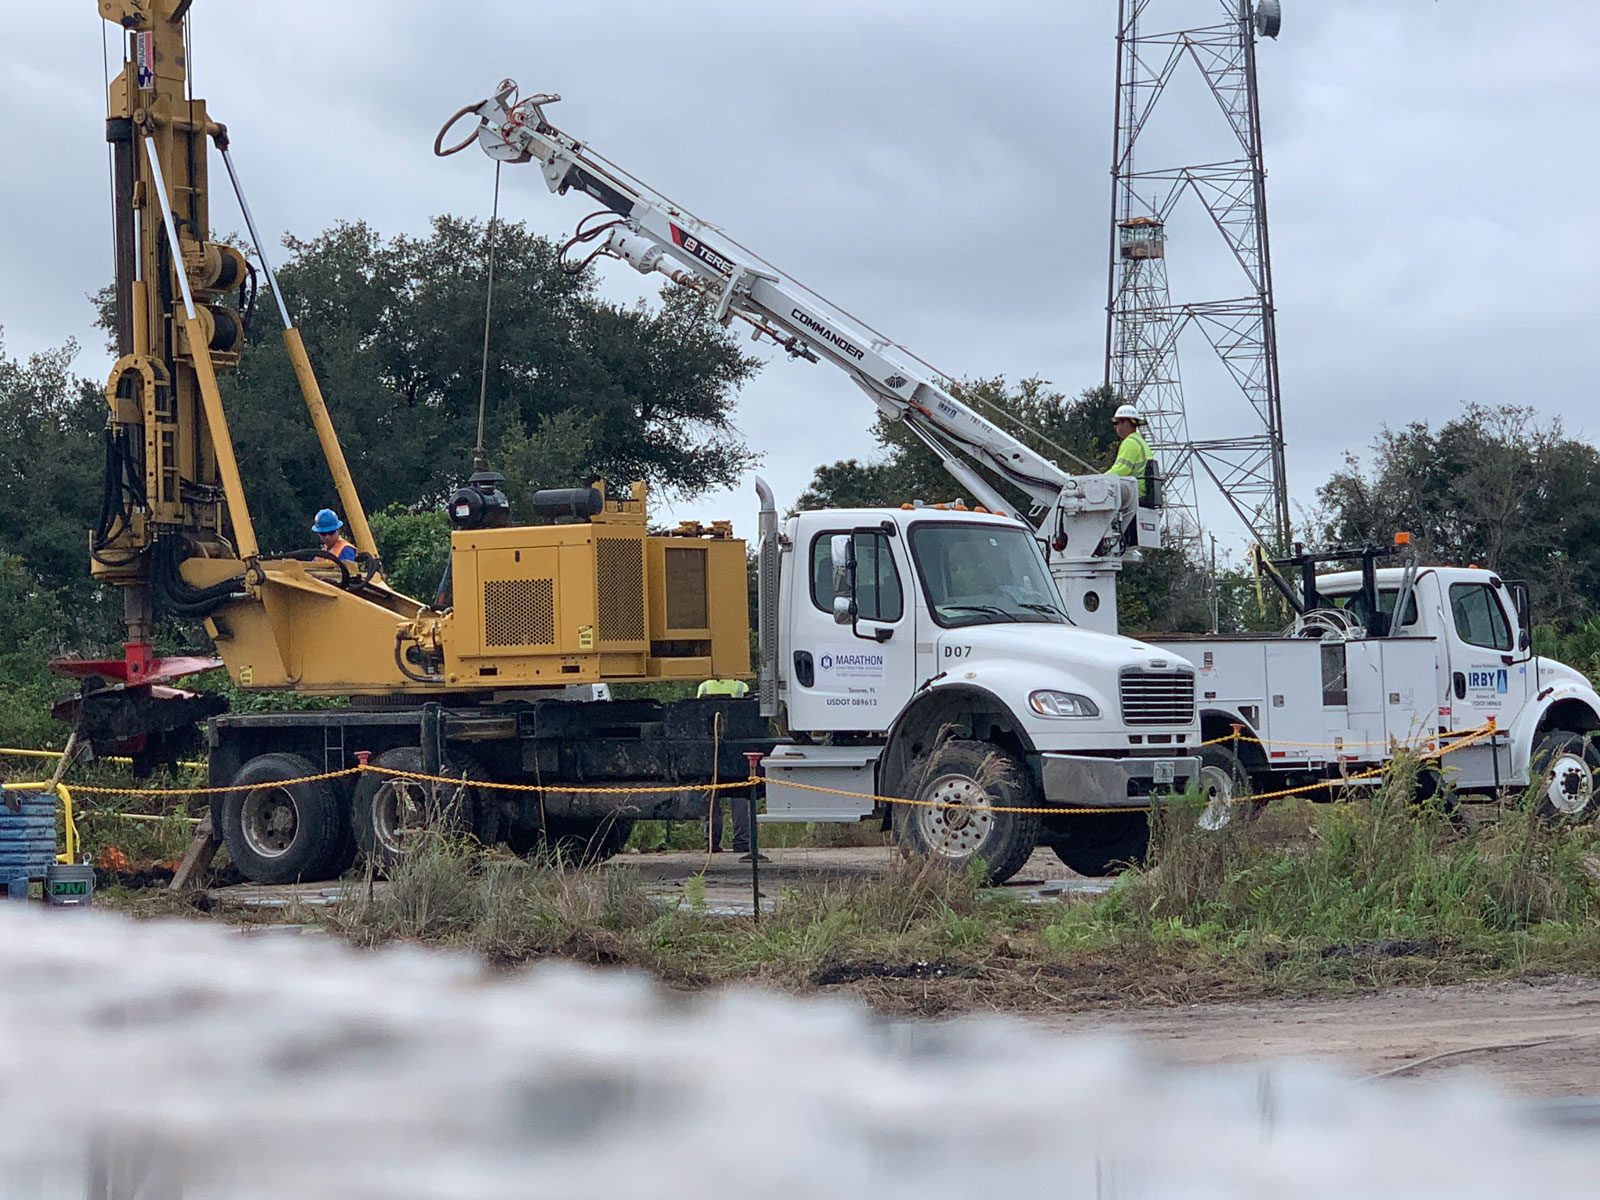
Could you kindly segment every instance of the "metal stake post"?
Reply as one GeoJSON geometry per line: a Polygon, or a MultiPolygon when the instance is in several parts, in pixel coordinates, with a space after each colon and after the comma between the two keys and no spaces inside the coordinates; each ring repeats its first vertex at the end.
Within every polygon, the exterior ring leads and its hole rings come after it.
{"type": "Polygon", "coordinates": [[[759,768],[763,753],[759,751],[745,751],[751,781],[748,799],[749,809],[749,847],[751,862],[752,902],[752,917],[754,923],[759,923],[761,896],[759,882],[760,853],[757,815],[758,793],[760,785],[759,768]]]}

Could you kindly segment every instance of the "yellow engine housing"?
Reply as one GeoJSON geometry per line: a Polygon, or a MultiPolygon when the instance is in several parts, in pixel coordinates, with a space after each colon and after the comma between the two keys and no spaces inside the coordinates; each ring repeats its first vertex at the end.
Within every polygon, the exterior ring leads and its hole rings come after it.
{"type": "Polygon", "coordinates": [[[446,665],[445,686],[477,688],[748,675],[750,668],[745,544],[717,526],[706,537],[698,527],[670,535],[650,535],[646,529],[643,487],[637,484],[632,495],[605,503],[604,511],[583,523],[461,531],[452,535],[453,610],[440,624],[439,639],[446,665]]]}

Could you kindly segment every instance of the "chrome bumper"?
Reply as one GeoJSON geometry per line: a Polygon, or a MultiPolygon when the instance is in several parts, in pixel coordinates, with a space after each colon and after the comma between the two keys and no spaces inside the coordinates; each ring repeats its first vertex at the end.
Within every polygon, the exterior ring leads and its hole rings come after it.
{"type": "Polygon", "coordinates": [[[1198,779],[1201,763],[1199,756],[1167,757],[1133,757],[1111,758],[1046,753],[1041,755],[1041,772],[1044,797],[1051,802],[1072,805],[1141,808],[1149,804],[1151,794],[1181,793],[1198,779]]]}

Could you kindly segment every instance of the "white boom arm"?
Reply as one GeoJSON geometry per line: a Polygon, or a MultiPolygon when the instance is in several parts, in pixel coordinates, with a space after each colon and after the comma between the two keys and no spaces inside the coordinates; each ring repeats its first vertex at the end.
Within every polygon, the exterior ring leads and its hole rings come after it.
{"type": "MultiPolygon", "coordinates": [[[[519,100],[516,81],[504,80],[491,99],[462,110],[450,124],[469,114],[481,119],[476,132],[454,147],[434,146],[438,154],[454,154],[475,140],[489,157],[508,163],[537,162],[552,193],[578,190],[598,200],[613,216],[597,223],[586,217],[568,247],[597,242],[589,258],[602,254],[622,259],[643,273],[657,272],[716,299],[715,317],[723,324],[740,317],[793,356],[830,363],[844,370],[887,416],[905,421],[940,457],[945,468],[984,506],[1004,511],[1011,505],[958,453],[1005,479],[1029,496],[1041,535],[1052,545],[1052,570],[1076,621],[1103,628],[1115,626],[1114,578],[1123,558],[1120,529],[1137,514],[1135,482],[1115,475],[1071,475],[952,395],[917,357],[746,250],[728,236],[651,189],[547,121],[543,108],[561,97],[541,94],[519,100]],[[1091,585],[1110,591],[1080,604],[1091,585]]],[[[1138,545],[1153,546],[1157,522],[1141,513],[1138,545]]]]}

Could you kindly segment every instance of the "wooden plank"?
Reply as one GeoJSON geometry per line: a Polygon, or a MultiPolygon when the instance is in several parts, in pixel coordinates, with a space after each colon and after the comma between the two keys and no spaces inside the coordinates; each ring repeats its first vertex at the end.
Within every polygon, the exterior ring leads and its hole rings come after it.
{"type": "Polygon", "coordinates": [[[196,827],[194,838],[169,886],[169,891],[183,891],[197,876],[201,876],[209,867],[221,843],[214,835],[211,814],[208,810],[196,827]]]}

